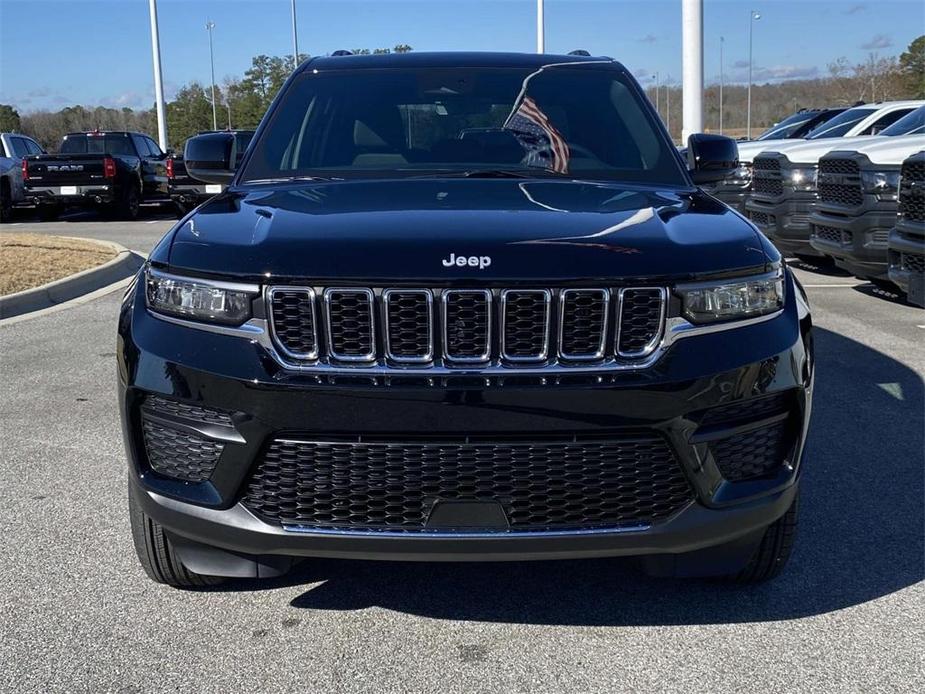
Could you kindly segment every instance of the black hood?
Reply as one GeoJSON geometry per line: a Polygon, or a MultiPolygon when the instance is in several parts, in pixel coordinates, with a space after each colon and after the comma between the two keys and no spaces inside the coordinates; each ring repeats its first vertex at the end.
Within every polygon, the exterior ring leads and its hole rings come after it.
{"type": "Polygon", "coordinates": [[[690,278],[765,265],[769,260],[754,228],[738,215],[706,195],[669,189],[659,190],[622,184],[548,180],[487,179],[402,179],[300,184],[225,193],[209,201],[176,229],[168,255],[171,271],[256,278],[371,281],[562,280],[651,278],[690,278]],[[482,259],[477,266],[447,266],[451,256],[482,259]]]}

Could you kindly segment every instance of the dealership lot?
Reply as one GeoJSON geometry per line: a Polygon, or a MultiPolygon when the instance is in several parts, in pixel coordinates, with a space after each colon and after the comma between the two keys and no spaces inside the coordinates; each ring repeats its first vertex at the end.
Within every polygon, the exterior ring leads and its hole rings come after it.
{"type": "MultiPolygon", "coordinates": [[[[134,560],[128,525],[122,448],[115,402],[115,325],[121,292],[45,315],[0,326],[0,456],[2,551],[0,609],[0,683],[9,689],[32,691],[252,690],[355,691],[866,691],[919,690],[925,682],[921,645],[925,636],[925,591],[923,587],[923,395],[925,312],[901,304],[853,277],[798,268],[809,292],[817,328],[817,388],[803,490],[800,535],[792,564],[778,580],[758,588],[742,589],[707,582],[648,579],[627,562],[602,561],[483,565],[415,564],[313,561],[282,580],[239,584],[214,592],[180,592],[150,583],[134,560]]],[[[0,230],[100,238],[146,253],[174,221],[170,215],[149,215],[138,223],[105,222],[80,213],[53,223],[36,224],[27,217],[0,230]]]]}

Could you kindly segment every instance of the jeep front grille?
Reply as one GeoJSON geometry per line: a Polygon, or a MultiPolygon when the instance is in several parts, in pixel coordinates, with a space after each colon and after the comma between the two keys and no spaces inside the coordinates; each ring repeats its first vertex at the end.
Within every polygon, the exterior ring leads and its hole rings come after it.
{"type": "Polygon", "coordinates": [[[352,365],[360,368],[372,365],[474,367],[503,364],[511,366],[641,361],[656,351],[664,336],[668,291],[662,287],[594,288],[522,288],[494,289],[270,287],[267,291],[267,313],[274,343],[286,363],[352,365]]]}
{"type": "Polygon", "coordinates": [[[823,158],[820,162],[819,167],[818,190],[819,200],[828,204],[852,208],[861,206],[863,202],[863,194],[858,163],[854,160],[837,158],[831,159],[823,158]],[[838,177],[832,181],[830,177],[838,177]]]}

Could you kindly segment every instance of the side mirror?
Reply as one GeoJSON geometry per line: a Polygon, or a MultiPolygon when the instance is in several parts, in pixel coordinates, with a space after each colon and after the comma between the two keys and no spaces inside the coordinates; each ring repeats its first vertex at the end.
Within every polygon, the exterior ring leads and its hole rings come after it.
{"type": "Polygon", "coordinates": [[[235,169],[236,151],[235,136],[225,133],[210,133],[192,137],[186,141],[184,149],[184,159],[187,171],[193,178],[208,183],[229,184],[234,175],[235,169]]]}
{"type": "Polygon", "coordinates": [[[738,151],[736,142],[732,139],[724,136],[700,133],[691,135],[688,140],[687,158],[689,172],[694,183],[699,184],[718,182],[735,172],[738,166],[738,151]]]}

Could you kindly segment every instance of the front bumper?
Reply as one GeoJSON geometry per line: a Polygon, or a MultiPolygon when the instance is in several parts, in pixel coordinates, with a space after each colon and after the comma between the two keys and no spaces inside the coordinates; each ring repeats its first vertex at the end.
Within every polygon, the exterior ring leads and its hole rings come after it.
{"type": "Polygon", "coordinates": [[[47,186],[35,187],[31,186],[25,190],[25,199],[36,205],[50,204],[68,206],[89,206],[99,204],[108,204],[116,201],[116,195],[112,185],[73,186],[74,192],[66,194],[62,192],[62,186],[47,186]]]}
{"type": "MultiPolygon", "coordinates": [[[[313,556],[411,560],[503,560],[631,555],[678,555],[741,540],[755,541],[756,534],[786,511],[795,494],[810,409],[812,382],[810,323],[792,278],[788,280],[787,306],[779,317],[755,325],[679,341],[651,368],[604,377],[445,377],[429,379],[396,376],[321,376],[284,371],[256,342],[164,322],[147,312],[137,288],[129,289],[120,319],[119,342],[120,404],[130,471],[130,490],[144,511],[188,547],[212,548],[247,557],[313,556]],[[690,501],[665,519],[653,524],[541,532],[478,530],[402,532],[296,528],[265,522],[241,501],[243,486],[272,439],[295,431],[301,437],[490,437],[498,435],[594,437],[621,431],[657,431],[674,449],[692,490],[690,501]],[[694,415],[709,408],[778,393],[792,397],[793,441],[785,464],[761,479],[726,482],[696,437],[704,429],[694,415]],[[140,406],[151,393],[204,407],[231,410],[238,440],[231,441],[208,482],[186,483],[159,476],[148,464],[140,422],[140,406]]],[[[183,557],[194,561],[204,550],[183,557]]]]}
{"type": "Polygon", "coordinates": [[[896,222],[896,210],[882,211],[869,212],[856,217],[838,215],[819,210],[814,211],[811,217],[812,230],[810,243],[817,252],[833,258],[838,266],[862,279],[888,279],[888,256],[887,251],[889,234],[896,222]]]}
{"type": "Polygon", "coordinates": [[[810,232],[809,219],[816,196],[811,192],[797,192],[789,191],[785,197],[771,200],[754,195],[748,196],[745,202],[745,209],[748,217],[774,244],[785,255],[802,255],[815,256],[820,255],[809,243],[810,232]]]}
{"type": "Polygon", "coordinates": [[[890,232],[888,244],[889,279],[905,293],[910,303],[925,307],[925,273],[921,270],[925,262],[925,224],[901,221],[890,232]]]}

